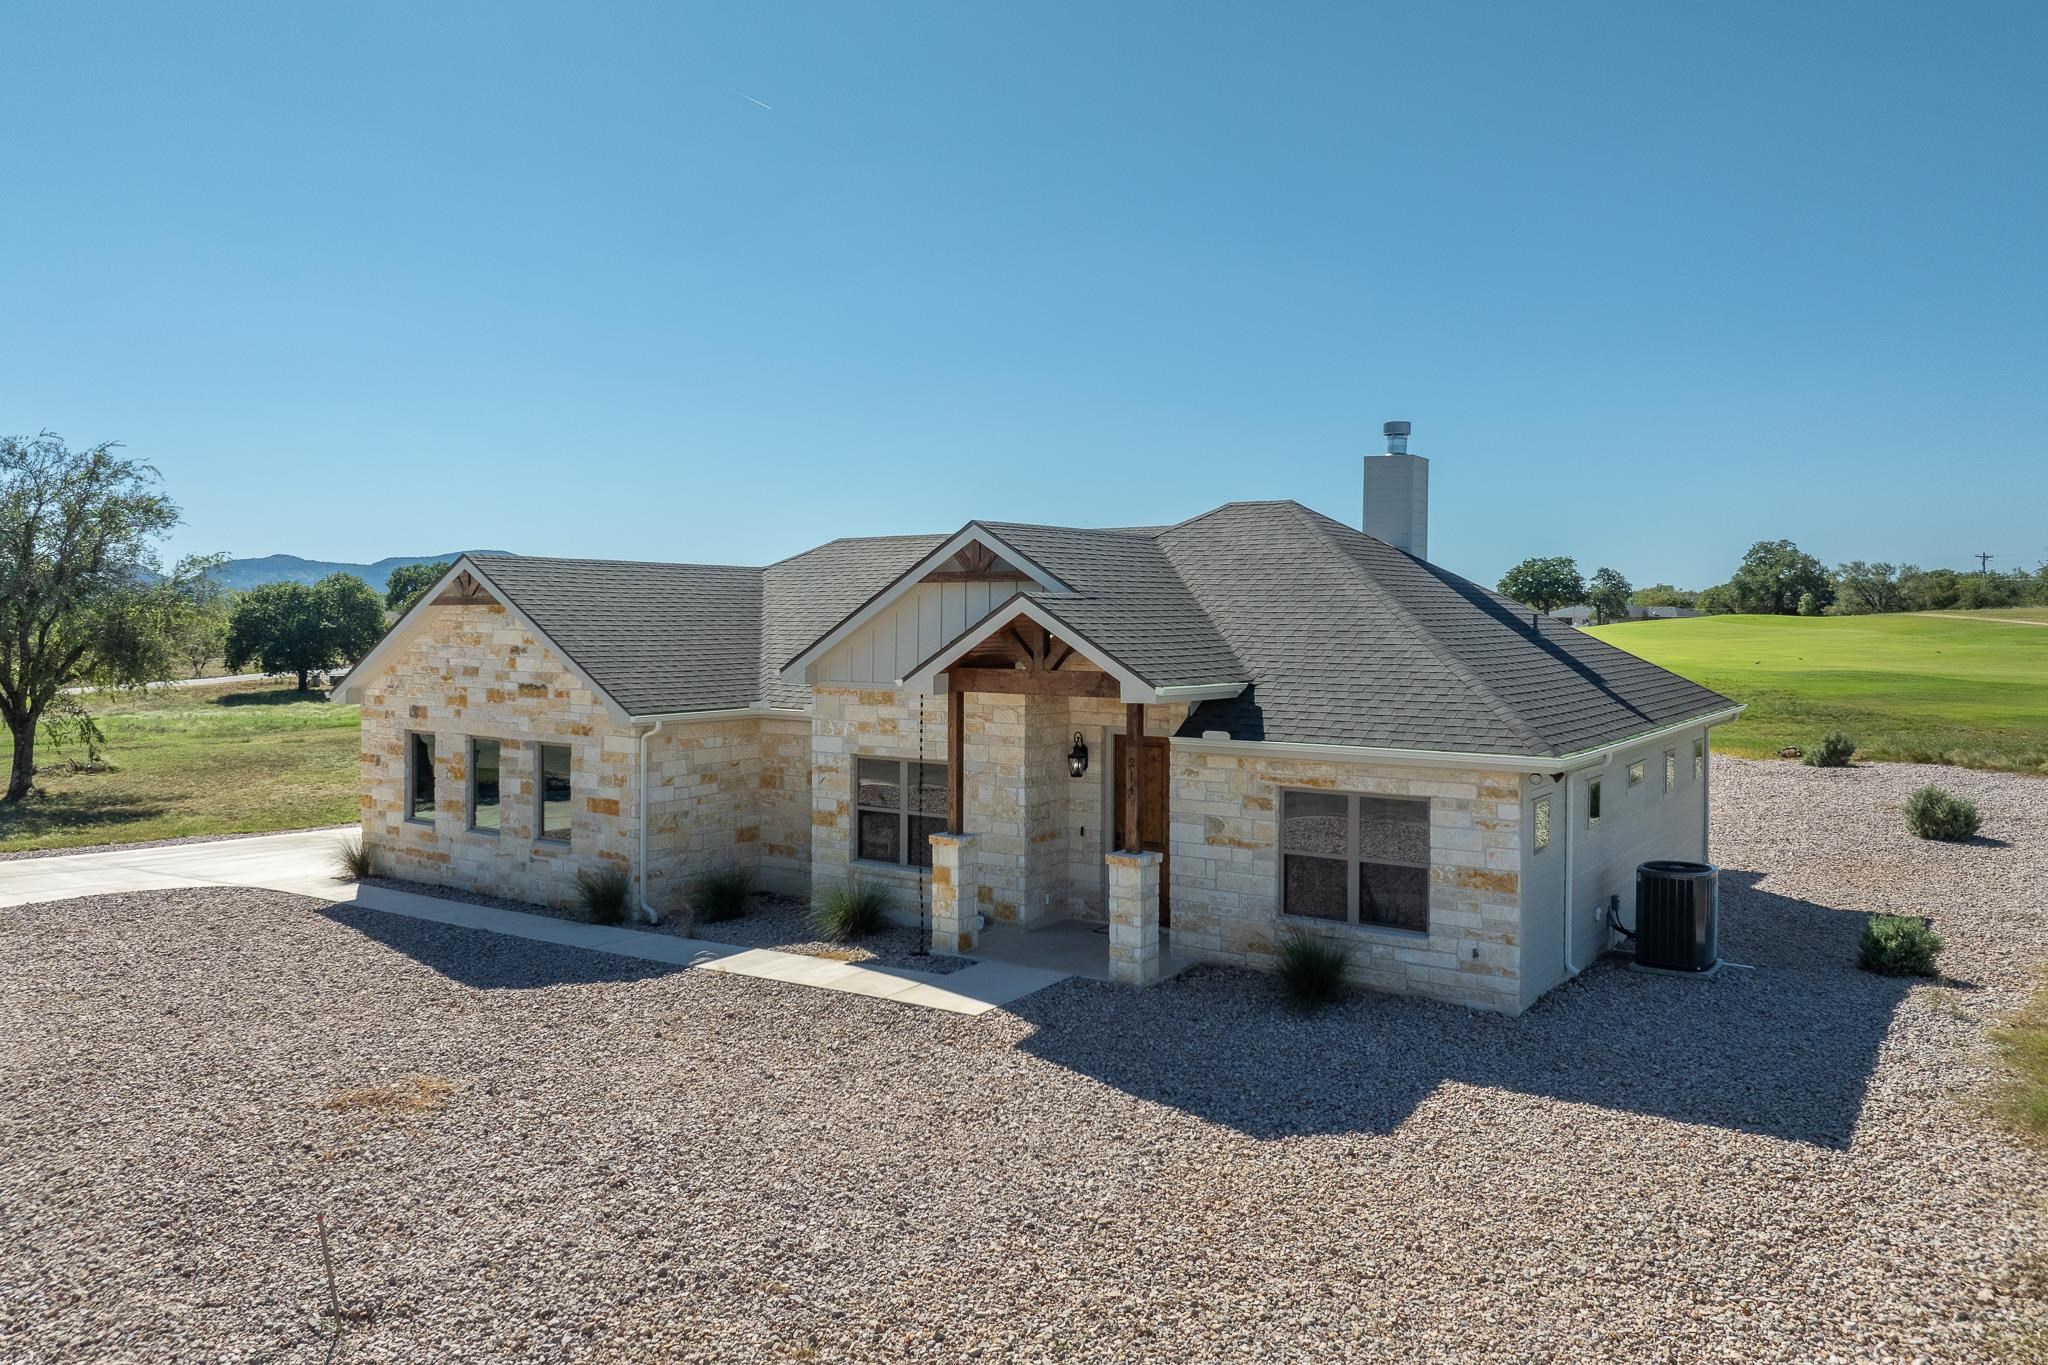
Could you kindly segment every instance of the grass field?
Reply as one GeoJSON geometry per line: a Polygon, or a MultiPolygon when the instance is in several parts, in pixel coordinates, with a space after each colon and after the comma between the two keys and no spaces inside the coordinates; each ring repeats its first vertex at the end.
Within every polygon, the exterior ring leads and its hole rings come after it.
{"type": "MultiPolygon", "coordinates": [[[[93,706],[109,739],[104,755],[107,771],[69,771],[67,760],[84,760],[83,751],[38,745],[39,785],[48,793],[17,807],[0,806],[0,852],[296,828],[349,822],[358,814],[358,708],[326,705],[320,694],[303,695],[273,680],[257,678],[218,686],[117,694],[94,699],[93,706]]],[[[12,755],[8,737],[0,730],[0,766],[12,755]]]]}
{"type": "Polygon", "coordinates": [[[1593,629],[1598,637],[1750,705],[1742,720],[1714,731],[1717,751],[1764,757],[1786,746],[1809,746],[1830,728],[1848,732],[1864,758],[1943,763],[2005,771],[2048,772],[2048,628],[2025,623],[2039,608],[2014,611],[1833,617],[1718,616],[1621,624],[1593,629]]]}

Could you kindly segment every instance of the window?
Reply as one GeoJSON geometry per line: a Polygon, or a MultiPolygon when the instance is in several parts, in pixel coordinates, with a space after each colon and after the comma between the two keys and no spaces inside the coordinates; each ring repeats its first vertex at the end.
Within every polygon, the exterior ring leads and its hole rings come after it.
{"type": "Polygon", "coordinates": [[[945,830],[947,765],[905,760],[860,757],[856,759],[856,820],[854,857],[862,860],[923,867],[932,865],[929,835],[945,830]]]}
{"type": "Polygon", "coordinates": [[[543,840],[566,842],[570,840],[572,828],[571,793],[571,751],[568,746],[538,745],[538,800],[539,804],[538,837],[543,840]]]}
{"type": "Polygon", "coordinates": [[[1675,789],[1676,776],[1677,752],[1675,748],[1665,750],[1663,757],[1663,790],[1668,793],[1675,789]]]}
{"type": "Polygon", "coordinates": [[[1282,794],[1282,913],[1300,917],[1426,932],[1428,927],[1430,832],[1429,801],[1289,790],[1282,794]]]}
{"type": "Polygon", "coordinates": [[[434,738],[430,735],[414,733],[409,735],[408,752],[408,795],[407,816],[410,820],[431,823],[435,815],[436,797],[434,762],[434,738]]]}
{"type": "Polygon", "coordinates": [[[1598,780],[1588,782],[1587,825],[1588,830],[1597,828],[1601,817],[1601,803],[1602,785],[1598,780]]]}
{"type": "Polygon", "coordinates": [[[1533,804],[1532,822],[1533,826],[1533,847],[1536,852],[1541,852],[1549,847],[1551,830],[1551,797],[1546,794],[1536,798],[1533,804]]]}
{"type": "Polygon", "coordinates": [[[1695,782],[1699,781],[1704,777],[1705,759],[1705,739],[1695,739],[1693,743],[1693,767],[1695,782]]]}
{"type": "Polygon", "coordinates": [[[1645,774],[1645,761],[1637,760],[1627,764],[1627,787],[1632,788],[1641,784],[1645,774]]]}
{"type": "Polygon", "coordinates": [[[469,765],[469,827],[474,830],[495,833],[500,829],[500,777],[501,747],[499,741],[479,739],[471,741],[469,765]]]}

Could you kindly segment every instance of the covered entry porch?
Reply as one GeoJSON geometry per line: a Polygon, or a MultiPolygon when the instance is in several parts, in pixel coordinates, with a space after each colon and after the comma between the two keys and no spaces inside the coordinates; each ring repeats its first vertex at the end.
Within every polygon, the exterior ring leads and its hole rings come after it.
{"type": "Polygon", "coordinates": [[[1170,956],[1170,765],[1167,737],[1187,708],[1126,700],[1120,680],[1040,622],[1020,616],[982,633],[932,665],[922,683],[946,698],[945,831],[930,835],[933,950],[1026,963],[1134,984],[1154,983],[1180,966],[1170,956]],[[1003,701],[1001,707],[969,707],[970,696],[1003,701]]]}

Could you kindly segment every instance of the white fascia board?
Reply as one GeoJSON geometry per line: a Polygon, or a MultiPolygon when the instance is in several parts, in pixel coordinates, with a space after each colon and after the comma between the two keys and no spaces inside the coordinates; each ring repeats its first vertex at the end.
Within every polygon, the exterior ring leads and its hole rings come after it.
{"type": "Polygon", "coordinates": [[[1004,560],[1016,567],[1050,593],[1069,593],[1073,589],[1014,549],[977,522],[970,522],[952,537],[909,568],[862,606],[778,670],[777,679],[787,682],[807,682],[806,669],[817,659],[874,619],[937,568],[972,543],[980,542],[998,551],[1004,560]]]}
{"type": "Polygon", "coordinates": [[[770,719],[809,719],[813,713],[811,708],[776,707],[759,703],[736,707],[714,708],[642,715],[631,718],[634,725],[670,725],[749,718],[770,719]]]}
{"type": "Polygon", "coordinates": [[[906,676],[895,681],[898,687],[928,694],[936,689],[937,676],[983,641],[992,625],[1020,616],[1033,621],[1073,647],[1074,651],[1118,681],[1121,700],[1129,704],[1232,697],[1244,690],[1244,682],[1157,687],[1134,672],[1044,606],[1015,595],[1001,603],[906,676]]]}
{"type": "Polygon", "coordinates": [[[467,556],[461,556],[449,570],[350,672],[341,688],[330,694],[329,700],[352,699],[358,695],[357,677],[368,679],[377,675],[371,664],[382,666],[378,657],[396,649],[419,632],[425,621],[424,612],[434,605],[433,601],[459,572],[469,572],[529,635],[549,646],[566,668],[599,699],[616,725],[629,726],[634,718],[556,642],[550,637],[467,556]]]}
{"type": "Polygon", "coordinates": [[[1739,716],[1745,708],[1740,705],[1621,740],[1560,756],[1449,751],[1286,742],[1174,737],[1170,747],[1187,752],[1320,759],[1325,761],[1400,766],[1430,766],[1548,774],[1578,771],[1607,765],[1618,751],[1652,744],[1667,737],[1720,724],[1739,716]]]}

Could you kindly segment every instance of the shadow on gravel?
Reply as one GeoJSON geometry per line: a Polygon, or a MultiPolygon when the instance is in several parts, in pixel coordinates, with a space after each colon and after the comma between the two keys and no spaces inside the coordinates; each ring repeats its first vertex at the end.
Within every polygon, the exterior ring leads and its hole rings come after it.
{"type": "Polygon", "coordinates": [[[461,984],[483,990],[530,989],[566,984],[585,984],[653,979],[687,969],[681,966],[634,959],[358,908],[347,904],[330,904],[316,912],[461,984]]]}
{"type": "Polygon", "coordinates": [[[1515,1020],[1424,1001],[1368,993],[1309,1017],[1291,1009],[1261,974],[1205,966],[1148,992],[1122,992],[1093,1009],[1074,1009],[1073,991],[1118,989],[1068,983],[1009,1007],[1038,1027],[1020,1046],[1033,1055],[1142,1098],[1257,1137],[1392,1131],[1448,1082],[1759,1134],[1836,1149],[1848,1148],[1877,1057],[1908,983],[1861,972],[1854,963],[1865,914],[1763,892],[1757,873],[1723,872],[1723,958],[1753,965],[1699,981],[1634,972],[1614,962],[1598,964],[1515,1020]]]}

